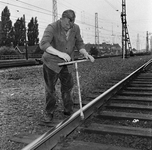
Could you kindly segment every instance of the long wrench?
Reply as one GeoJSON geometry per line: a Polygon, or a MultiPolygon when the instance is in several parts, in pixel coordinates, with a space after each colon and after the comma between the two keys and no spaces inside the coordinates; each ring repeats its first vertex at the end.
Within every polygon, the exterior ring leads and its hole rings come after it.
{"type": "Polygon", "coordinates": [[[82,121],[84,119],[84,115],[82,105],[81,91],[80,86],[79,76],[78,69],[78,63],[80,62],[89,61],[86,59],[81,60],[74,61],[61,63],[57,64],[60,66],[66,65],[75,64],[76,74],[77,84],[78,92],[79,100],[80,110],[80,114],[82,121]]]}

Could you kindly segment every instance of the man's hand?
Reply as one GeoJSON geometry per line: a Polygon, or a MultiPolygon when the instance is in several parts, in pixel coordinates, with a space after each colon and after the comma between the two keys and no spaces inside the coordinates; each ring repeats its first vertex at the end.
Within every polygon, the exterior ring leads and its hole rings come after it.
{"type": "Polygon", "coordinates": [[[88,53],[85,49],[80,49],[80,53],[84,55],[85,58],[91,60],[89,61],[94,62],[94,57],[93,57],[90,55],[88,53]]]}
{"type": "Polygon", "coordinates": [[[68,62],[72,59],[71,58],[67,53],[61,52],[59,54],[58,52],[58,57],[62,58],[63,59],[67,62],[68,62]]]}
{"type": "Polygon", "coordinates": [[[94,57],[93,57],[87,53],[85,53],[84,56],[85,58],[91,60],[89,61],[94,62],[94,57]]]}
{"type": "Polygon", "coordinates": [[[46,53],[47,52],[51,54],[56,55],[61,58],[65,60],[67,62],[68,62],[72,59],[71,58],[67,53],[61,52],[60,51],[56,49],[51,46],[50,46],[46,49],[46,53]]]}

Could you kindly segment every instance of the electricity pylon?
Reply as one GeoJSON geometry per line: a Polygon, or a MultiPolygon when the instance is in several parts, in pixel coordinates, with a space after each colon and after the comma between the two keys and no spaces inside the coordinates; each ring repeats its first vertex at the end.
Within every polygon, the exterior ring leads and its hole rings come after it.
{"type": "Polygon", "coordinates": [[[52,20],[53,22],[57,21],[58,17],[57,10],[57,0],[52,0],[53,5],[51,6],[53,6],[52,11],[53,9],[53,16],[52,20]]]}
{"type": "Polygon", "coordinates": [[[122,57],[124,58],[128,56],[128,51],[129,50],[130,53],[129,54],[132,52],[132,48],[131,44],[128,30],[127,26],[126,13],[126,1],[124,0],[122,0],[122,11],[121,15],[122,25],[122,54],[123,56],[122,57]],[[127,43],[128,45],[128,50],[127,49],[127,43]]]}
{"type": "Polygon", "coordinates": [[[98,13],[95,13],[95,44],[98,50],[99,53],[99,34],[98,21],[98,13]]]}

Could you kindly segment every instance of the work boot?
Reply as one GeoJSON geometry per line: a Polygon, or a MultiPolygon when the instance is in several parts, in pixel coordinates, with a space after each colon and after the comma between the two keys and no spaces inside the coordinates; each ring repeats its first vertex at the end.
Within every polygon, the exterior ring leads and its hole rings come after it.
{"type": "Polygon", "coordinates": [[[63,114],[66,116],[71,116],[73,112],[74,111],[63,111],[63,114]]]}
{"type": "Polygon", "coordinates": [[[45,111],[45,114],[50,121],[52,121],[54,116],[54,112],[45,111]]]}

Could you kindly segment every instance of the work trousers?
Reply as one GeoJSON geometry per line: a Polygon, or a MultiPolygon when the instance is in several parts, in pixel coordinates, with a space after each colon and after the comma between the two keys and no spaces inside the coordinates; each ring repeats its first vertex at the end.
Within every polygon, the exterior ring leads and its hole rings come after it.
{"type": "Polygon", "coordinates": [[[73,78],[71,73],[69,73],[67,66],[63,66],[63,67],[59,73],[57,73],[50,69],[44,64],[43,67],[43,72],[45,84],[46,108],[45,108],[47,112],[51,113],[55,110],[57,106],[56,105],[57,99],[55,91],[55,86],[58,79],[60,79],[61,85],[61,91],[64,108],[64,111],[67,112],[71,112],[72,114],[73,108],[73,98],[72,94],[73,84],[74,86],[73,78]]]}

